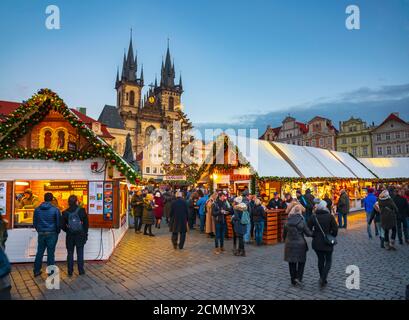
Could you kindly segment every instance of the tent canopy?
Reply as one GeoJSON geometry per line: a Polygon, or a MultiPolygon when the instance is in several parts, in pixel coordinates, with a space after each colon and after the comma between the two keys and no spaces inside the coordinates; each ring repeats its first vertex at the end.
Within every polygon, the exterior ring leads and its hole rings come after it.
{"type": "Polygon", "coordinates": [[[363,158],[359,159],[364,165],[381,179],[394,179],[409,178],[409,158],[405,157],[406,158],[363,158]]]}

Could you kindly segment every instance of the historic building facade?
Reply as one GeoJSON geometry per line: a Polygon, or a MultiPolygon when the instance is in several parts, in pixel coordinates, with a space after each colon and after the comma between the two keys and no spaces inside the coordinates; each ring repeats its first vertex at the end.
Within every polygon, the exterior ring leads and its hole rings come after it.
{"type": "Polygon", "coordinates": [[[333,125],[331,120],[321,117],[317,116],[308,122],[306,132],[303,137],[303,145],[308,146],[317,147],[326,149],[335,150],[336,146],[336,138],[338,131],[333,125]]]}
{"type": "Polygon", "coordinates": [[[346,152],[350,153],[356,157],[362,158],[369,157],[373,157],[372,147],[372,143],[371,134],[374,127],[369,125],[361,119],[352,117],[349,120],[340,122],[339,126],[340,128],[337,139],[337,151],[346,152]]]}
{"type": "Polygon", "coordinates": [[[283,120],[282,125],[279,129],[277,137],[275,141],[288,144],[299,145],[303,145],[303,135],[307,132],[307,128],[305,124],[300,122],[297,122],[295,118],[288,116],[283,120]]]}
{"type": "Polygon", "coordinates": [[[398,113],[392,113],[378,126],[372,130],[372,142],[373,156],[378,158],[389,157],[409,157],[409,125],[407,122],[400,118],[398,113]]]}
{"type": "Polygon", "coordinates": [[[181,75],[177,84],[175,80],[176,76],[175,69],[168,46],[165,59],[162,63],[160,83],[155,78],[155,83],[151,85],[146,94],[143,95],[143,89],[145,85],[143,69],[138,73],[138,62],[131,39],[127,55],[124,54],[121,74],[117,73],[115,87],[117,93],[116,106],[105,106],[99,118],[101,122],[107,125],[111,134],[117,138],[116,143],[123,145],[127,133],[131,134],[132,147],[144,178],[162,179],[165,174],[161,162],[162,151],[154,147],[154,143],[150,138],[155,129],[162,129],[172,132],[173,122],[181,120],[181,100],[183,89],[181,75]]]}

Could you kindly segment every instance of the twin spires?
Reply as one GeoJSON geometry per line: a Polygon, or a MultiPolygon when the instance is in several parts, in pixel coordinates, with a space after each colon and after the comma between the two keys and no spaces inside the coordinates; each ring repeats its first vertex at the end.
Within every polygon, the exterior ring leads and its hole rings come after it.
{"type": "MultiPolygon", "coordinates": [[[[144,72],[142,64],[141,71],[139,79],[137,73],[138,69],[137,52],[134,53],[132,37],[132,28],[131,30],[130,42],[129,44],[128,53],[124,52],[121,75],[119,75],[119,69],[117,70],[116,81],[116,88],[118,88],[121,82],[133,82],[140,86],[144,87],[144,72]]],[[[182,79],[181,74],[178,85],[175,84],[175,65],[171,57],[169,45],[169,39],[166,53],[165,62],[162,58],[161,75],[160,86],[158,86],[158,81],[155,76],[155,88],[159,88],[167,90],[174,91],[181,93],[183,92],[182,79]]]]}

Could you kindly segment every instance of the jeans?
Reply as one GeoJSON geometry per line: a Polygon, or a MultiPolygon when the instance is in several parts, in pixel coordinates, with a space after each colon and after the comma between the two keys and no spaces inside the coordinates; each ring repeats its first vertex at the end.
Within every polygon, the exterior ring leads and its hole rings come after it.
{"type": "Polygon", "coordinates": [[[34,273],[38,274],[41,270],[43,258],[46,249],[47,251],[47,266],[55,265],[55,252],[56,246],[58,239],[58,234],[55,232],[38,232],[38,242],[37,251],[34,264],[34,273]]]}
{"type": "Polygon", "coordinates": [[[205,231],[205,220],[206,216],[204,215],[199,215],[200,219],[200,231],[203,232],[205,231]]]}
{"type": "Polygon", "coordinates": [[[301,262],[295,263],[289,262],[289,268],[290,272],[291,282],[293,284],[295,283],[295,279],[302,281],[304,272],[305,262],[301,262]]]}
{"type": "Polygon", "coordinates": [[[339,228],[345,228],[346,230],[347,226],[347,214],[339,213],[338,214],[338,220],[339,228]]]}
{"type": "Polygon", "coordinates": [[[381,224],[380,222],[376,222],[375,224],[378,231],[378,233],[380,237],[380,238],[384,239],[385,236],[383,228],[382,229],[381,224]]]}
{"type": "Polygon", "coordinates": [[[396,227],[391,228],[393,229],[385,229],[384,232],[384,236],[385,242],[389,242],[390,240],[395,241],[396,237],[396,233],[397,233],[396,227]],[[391,230],[391,239],[390,237],[390,233],[389,233],[391,230]]]}
{"type": "Polygon", "coordinates": [[[254,235],[255,227],[253,220],[251,218],[251,226],[250,235],[251,239],[254,239],[254,235]]]}
{"type": "Polygon", "coordinates": [[[139,217],[134,217],[134,222],[135,232],[140,231],[142,227],[142,217],[138,216],[139,217]]]}
{"type": "Polygon", "coordinates": [[[304,215],[304,219],[307,224],[312,214],[311,212],[306,211],[304,215]]]}
{"type": "Polygon", "coordinates": [[[260,245],[262,243],[263,237],[264,225],[264,221],[259,221],[261,222],[256,222],[254,223],[255,231],[255,240],[257,245],[260,245]]]}
{"type": "Polygon", "coordinates": [[[77,262],[79,274],[84,272],[84,245],[82,240],[77,238],[79,237],[77,236],[67,235],[66,239],[67,257],[67,269],[68,273],[73,273],[74,265],[74,251],[76,248],[77,258],[77,262]]]}
{"type": "Polygon", "coordinates": [[[196,220],[196,214],[195,210],[191,210],[189,213],[189,227],[190,229],[194,229],[194,227],[196,220]]]}
{"type": "Polygon", "coordinates": [[[11,287],[3,289],[0,290],[0,301],[9,300],[11,300],[11,287]]]}
{"type": "MultiPolygon", "coordinates": [[[[371,238],[372,238],[371,225],[370,227],[369,220],[370,222],[371,213],[366,213],[367,223],[367,229],[368,237],[371,238]]],[[[376,226],[375,227],[376,229],[376,226]]]]}
{"type": "Polygon", "coordinates": [[[148,235],[147,231],[149,231],[149,235],[152,235],[152,224],[145,224],[144,231],[145,236],[147,233],[148,235]]]}
{"type": "Polygon", "coordinates": [[[172,239],[172,244],[176,247],[178,244],[178,236],[180,236],[179,243],[179,249],[183,249],[186,238],[186,232],[182,232],[178,233],[179,232],[174,232],[173,231],[171,241],[172,239]]]}
{"type": "Polygon", "coordinates": [[[328,252],[329,251],[316,251],[316,252],[318,259],[318,267],[321,280],[326,281],[330,270],[331,269],[332,259],[332,251],[328,252]]]}
{"type": "Polygon", "coordinates": [[[244,240],[246,243],[250,242],[250,237],[251,225],[250,223],[246,225],[246,232],[244,236],[244,240]]]}
{"type": "Polygon", "coordinates": [[[403,218],[397,217],[397,229],[398,237],[399,241],[402,241],[404,236],[405,241],[406,240],[409,240],[408,229],[407,222],[406,218],[403,218]],[[403,232],[403,236],[402,235],[403,232]]]}
{"type": "Polygon", "coordinates": [[[238,234],[234,233],[234,239],[233,243],[234,245],[234,249],[237,249],[237,239],[238,241],[238,249],[240,250],[244,250],[245,246],[244,245],[244,239],[242,234],[238,234]]]}
{"type": "Polygon", "coordinates": [[[215,226],[216,231],[215,244],[215,248],[219,248],[219,245],[222,249],[224,246],[224,237],[225,233],[226,223],[216,223],[215,226]]]}

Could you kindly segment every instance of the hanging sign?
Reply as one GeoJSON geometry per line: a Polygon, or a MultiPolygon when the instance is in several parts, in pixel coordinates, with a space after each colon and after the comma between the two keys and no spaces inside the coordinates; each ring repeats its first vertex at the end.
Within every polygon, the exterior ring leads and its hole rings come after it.
{"type": "Polygon", "coordinates": [[[104,202],[103,207],[104,205],[103,212],[103,219],[105,220],[112,221],[113,219],[113,183],[111,182],[105,182],[104,185],[104,202]]]}
{"type": "Polygon", "coordinates": [[[100,181],[96,182],[89,182],[89,214],[97,215],[99,214],[103,214],[103,208],[104,204],[103,195],[104,187],[104,183],[103,181],[100,181]]]}

